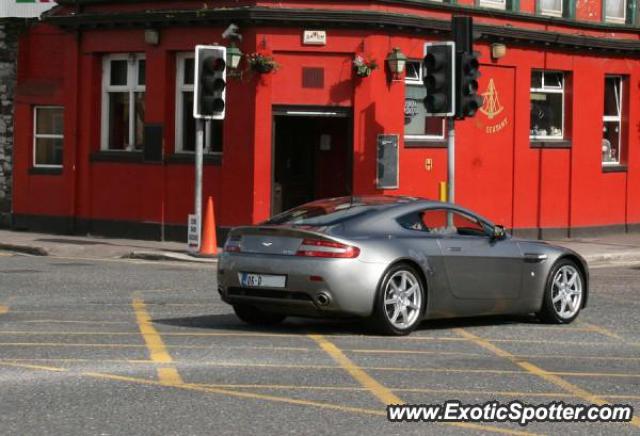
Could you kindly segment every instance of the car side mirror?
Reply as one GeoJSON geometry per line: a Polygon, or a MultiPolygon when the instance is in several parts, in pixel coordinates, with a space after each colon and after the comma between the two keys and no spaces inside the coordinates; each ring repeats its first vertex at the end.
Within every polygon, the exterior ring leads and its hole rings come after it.
{"type": "Polygon", "coordinates": [[[506,237],[506,233],[504,227],[501,225],[495,225],[492,230],[492,232],[491,239],[495,241],[505,239],[506,237]]]}

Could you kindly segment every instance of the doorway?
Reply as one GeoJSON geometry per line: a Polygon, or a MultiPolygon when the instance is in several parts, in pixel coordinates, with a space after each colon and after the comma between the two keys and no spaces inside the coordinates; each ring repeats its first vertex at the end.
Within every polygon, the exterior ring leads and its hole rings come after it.
{"type": "Polygon", "coordinates": [[[350,195],[352,191],[352,118],[347,112],[335,111],[332,107],[331,111],[274,110],[273,136],[272,215],[317,199],[350,195]]]}

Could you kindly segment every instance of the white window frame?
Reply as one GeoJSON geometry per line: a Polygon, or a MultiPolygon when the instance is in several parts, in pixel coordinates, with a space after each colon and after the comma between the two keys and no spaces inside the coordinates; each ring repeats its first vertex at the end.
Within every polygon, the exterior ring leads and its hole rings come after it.
{"type": "Polygon", "coordinates": [[[623,15],[622,17],[614,16],[612,17],[607,15],[607,2],[612,0],[601,0],[605,2],[604,6],[604,10],[605,20],[607,22],[622,24],[626,24],[627,10],[627,1],[625,0],[620,0],[623,4],[623,15]]]}
{"type": "Polygon", "coordinates": [[[561,0],[560,3],[560,9],[558,10],[548,9],[544,9],[542,5],[542,0],[535,0],[540,2],[539,10],[540,14],[545,15],[557,17],[562,17],[564,12],[564,8],[563,1],[561,0]]]}
{"type": "Polygon", "coordinates": [[[144,53],[120,53],[116,54],[105,55],[103,59],[102,80],[102,106],[101,129],[101,151],[140,151],[135,149],[135,115],[135,94],[139,92],[146,93],[146,76],[145,79],[145,85],[139,85],[138,70],[138,61],[143,60],[147,61],[144,53]],[[129,146],[123,150],[114,150],[110,149],[109,138],[109,119],[110,107],[109,92],[129,92],[129,146]],[[123,86],[110,84],[111,72],[111,61],[124,60],[128,61],[127,76],[127,85],[123,86]]]}
{"type": "MultiPolygon", "coordinates": [[[[185,60],[190,59],[195,59],[195,52],[182,52],[176,54],[176,84],[175,88],[176,92],[175,105],[175,140],[174,147],[175,153],[184,154],[194,154],[195,151],[184,149],[183,138],[183,126],[182,122],[184,114],[183,111],[183,92],[194,92],[194,84],[184,84],[184,76],[185,72],[184,65],[185,60]]],[[[209,127],[205,133],[204,153],[215,155],[222,155],[222,152],[212,151],[211,138],[212,140],[212,121],[204,125],[209,127]]]]}
{"type": "MultiPolygon", "coordinates": [[[[422,142],[445,141],[445,119],[443,116],[442,123],[442,135],[404,135],[405,142],[422,142]]],[[[407,75],[405,75],[405,90],[407,85],[420,86],[424,86],[423,79],[424,73],[424,69],[422,60],[414,60],[412,59],[407,61],[407,63],[418,63],[418,77],[410,77],[407,75]]],[[[408,72],[408,69],[405,70],[408,72]]]]}
{"type": "MultiPolygon", "coordinates": [[[[32,146],[33,154],[32,163],[33,167],[38,168],[62,168],[64,164],[38,164],[36,161],[36,149],[37,139],[62,139],[64,144],[64,129],[62,134],[37,134],[37,114],[38,110],[43,109],[61,109],[63,112],[63,118],[64,116],[64,106],[46,105],[39,105],[33,107],[33,142],[32,146]]],[[[63,160],[64,158],[64,151],[63,153],[63,160]]]]}
{"type": "Polygon", "coordinates": [[[480,7],[487,8],[503,10],[507,10],[507,1],[505,0],[478,0],[478,4],[480,7]]]}
{"type": "Polygon", "coordinates": [[[541,78],[541,88],[534,88],[531,85],[530,92],[530,102],[532,93],[562,94],[561,123],[561,135],[532,135],[530,132],[530,139],[535,140],[561,140],[565,138],[565,120],[566,104],[565,100],[566,96],[565,89],[566,91],[566,75],[564,71],[532,69],[532,73],[537,72],[542,73],[541,78]],[[554,86],[545,86],[545,73],[557,73],[562,75],[562,83],[560,87],[554,86]]]}
{"type": "MultiPolygon", "coordinates": [[[[618,80],[619,86],[619,94],[616,100],[618,112],[618,116],[608,115],[604,115],[604,107],[603,110],[603,129],[605,122],[618,122],[618,139],[619,143],[618,146],[617,161],[602,161],[602,166],[612,165],[616,166],[621,164],[621,158],[623,143],[623,135],[622,124],[624,104],[624,81],[623,76],[615,75],[605,75],[605,82],[607,78],[614,78],[618,80]]],[[[606,93],[606,86],[605,91],[606,93]]]]}

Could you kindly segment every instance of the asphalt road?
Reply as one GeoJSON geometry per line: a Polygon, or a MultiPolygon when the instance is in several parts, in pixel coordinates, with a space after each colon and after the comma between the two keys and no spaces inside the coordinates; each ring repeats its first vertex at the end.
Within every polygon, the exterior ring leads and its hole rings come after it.
{"type": "Polygon", "coordinates": [[[258,329],[242,325],[215,292],[214,266],[120,260],[106,261],[18,256],[0,252],[0,434],[15,435],[303,435],[524,434],[638,434],[638,424],[533,423],[525,427],[509,423],[473,424],[387,423],[385,405],[391,402],[433,404],[455,399],[468,403],[523,401],[534,404],[553,402],[582,403],[600,402],[630,404],[640,411],[640,267],[622,266],[592,270],[593,286],[590,307],[570,326],[546,326],[529,317],[498,317],[424,323],[418,331],[405,339],[374,336],[358,323],[291,319],[278,328],[258,329]]]}

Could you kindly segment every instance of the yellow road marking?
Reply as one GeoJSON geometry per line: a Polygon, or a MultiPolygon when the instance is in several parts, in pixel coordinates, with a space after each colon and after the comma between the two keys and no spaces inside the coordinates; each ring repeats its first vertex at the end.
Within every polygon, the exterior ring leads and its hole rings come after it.
{"type": "Polygon", "coordinates": [[[371,377],[365,371],[355,364],[337,347],[331,342],[325,339],[323,336],[313,334],[308,336],[315,341],[330,357],[344,369],[357,381],[368,390],[385,405],[392,404],[399,404],[404,403],[395,394],[371,377]]]}
{"type": "MultiPolygon", "coordinates": [[[[270,338],[274,337],[293,338],[302,338],[301,334],[287,333],[269,333],[251,332],[222,331],[218,332],[171,332],[163,333],[163,336],[226,337],[247,337],[270,338]]],[[[586,342],[543,340],[514,339],[492,338],[484,338],[487,342],[504,343],[528,343],[537,344],[589,346],[610,346],[611,342],[586,342]]],[[[48,334],[52,335],[57,334],[63,335],[67,334],[71,335],[75,334],[79,335],[86,334],[103,334],[107,335],[138,334],[129,332],[40,332],[0,331],[0,334],[48,334]]],[[[416,337],[411,337],[399,338],[397,342],[408,341],[421,341],[468,342],[469,339],[458,337],[441,337],[420,336],[416,337]]],[[[344,335],[323,335],[327,337],[341,339],[349,339],[353,338],[362,339],[362,336],[344,335]]],[[[102,323],[109,323],[130,324],[125,321],[69,321],[72,322],[82,322],[99,324],[102,323]]],[[[21,313],[33,312],[42,313],[51,313],[48,311],[18,311],[21,313]]],[[[627,344],[633,346],[640,346],[640,343],[627,342],[627,344]]],[[[20,322],[40,322],[40,320],[32,320],[20,322]]],[[[594,331],[592,327],[584,331],[594,331]]],[[[110,313],[121,314],[121,312],[108,312],[110,313]]],[[[375,337],[368,338],[369,339],[380,339],[375,337]]]]}
{"type": "MultiPolygon", "coordinates": [[[[455,331],[462,336],[471,340],[478,345],[494,353],[495,354],[508,360],[532,374],[537,376],[584,400],[595,404],[602,405],[608,403],[604,399],[561,378],[555,373],[549,372],[529,362],[517,358],[507,351],[500,348],[480,337],[461,328],[456,328],[455,331]]],[[[631,420],[630,424],[640,428],[640,418],[635,417],[631,420]]]]}
{"type": "MultiPolygon", "coordinates": [[[[530,372],[517,370],[483,369],[426,368],[394,367],[362,366],[361,368],[367,370],[392,372],[396,371],[401,372],[432,373],[470,373],[493,374],[500,375],[509,374],[521,376],[531,376],[530,372]]],[[[192,361],[183,361],[186,363],[193,362],[205,364],[214,367],[235,367],[281,369],[320,370],[333,370],[342,369],[342,366],[326,365],[275,364],[247,363],[242,364],[213,362],[201,360],[192,361]]],[[[40,346],[63,347],[96,347],[119,348],[145,348],[145,345],[125,344],[80,344],[58,343],[0,343],[0,346],[40,346]]],[[[640,378],[640,374],[595,372],[584,372],[556,371],[548,374],[578,377],[585,377],[604,378],[608,377],[617,378],[640,378]]],[[[211,347],[195,346],[184,345],[172,347],[182,349],[202,349],[211,350],[211,347]]],[[[130,361],[144,362],[144,360],[135,359],[130,361]]],[[[174,363],[183,363],[180,360],[176,361],[171,360],[174,363]]]]}
{"type": "Polygon", "coordinates": [[[39,365],[27,364],[11,362],[6,362],[2,361],[4,362],[0,362],[0,365],[14,367],[24,368],[37,370],[41,370],[59,372],[63,372],[67,369],[62,368],[39,365]]]}
{"type": "Polygon", "coordinates": [[[146,308],[144,301],[140,298],[134,298],[132,304],[136,317],[140,332],[144,339],[150,355],[151,360],[162,365],[157,368],[158,376],[161,382],[168,384],[182,384],[183,382],[178,372],[175,367],[171,365],[173,361],[167,350],[161,337],[151,322],[151,318],[146,308]]]}
{"type": "MultiPolygon", "coordinates": [[[[140,384],[196,391],[245,398],[285,403],[306,406],[310,406],[347,412],[382,416],[386,416],[385,412],[379,410],[345,406],[335,404],[282,397],[270,395],[230,390],[208,387],[196,384],[176,383],[167,383],[150,380],[104,373],[88,372],[80,372],[81,376],[140,384]]],[[[29,365],[0,362],[0,365],[22,367],[37,370],[41,370],[63,372],[69,370],[62,368],[29,365]]]]}
{"type": "MultiPolygon", "coordinates": [[[[500,391],[457,389],[400,388],[388,388],[393,392],[427,393],[465,395],[473,396],[478,395],[501,396],[524,398],[530,397],[557,398],[570,398],[576,395],[564,392],[534,392],[500,391]]],[[[200,386],[224,389],[262,389],[279,390],[312,390],[345,391],[350,392],[367,390],[366,388],[357,386],[316,386],[292,385],[246,384],[211,384],[201,383],[200,386]]],[[[66,371],[62,368],[29,364],[24,362],[95,362],[95,359],[68,358],[21,358],[19,359],[0,359],[0,365],[12,366],[55,371],[66,371]]],[[[154,364],[154,362],[147,360],[105,359],[100,359],[101,362],[108,362],[138,364],[154,364]]],[[[613,399],[640,400],[640,395],[605,395],[599,397],[613,399]]]]}
{"type": "MultiPolygon", "coordinates": [[[[336,345],[329,341],[321,335],[313,334],[307,335],[312,339],[335,361],[357,381],[380,401],[385,405],[397,404],[396,405],[404,404],[404,402],[389,389],[377,381],[361,368],[352,362],[336,345]]],[[[503,434],[524,435],[531,435],[532,433],[507,430],[492,426],[468,423],[444,423],[453,426],[503,434]]]]}
{"type": "Polygon", "coordinates": [[[0,314],[5,314],[9,312],[9,307],[6,305],[0,305],[0,314]]]}
{"type": "MultiPolygon", "coordinates": [[[[19,321],[22,323],[59,323],[80,324],[101,325],[105,324],[120,325],[132,325],[135,323],[124,321],[94,321],[72,320],[66,320],[44,319],[38,320],[31,320],[19,321]]],[[[20,334],[39,334],[37,333],[29,332],[17,333],[20,334]]],[[[99,333],[100,334],[114,334],[109,332],[99,333]]],[[[4,332],[0,332],[0,334],[8,334],[4,332]]],[[[59,334],[50,332],[47,334],[59,334]]]]}
{"type": "Polygon", "coordinates": [[[623,338],[617,334],[601,326],[596,325],[591,323],[583,322],[580,323],[586,326],[587,326],[590,331],[596,332],[608,337],[626,342],[624,338],[623,338]]]}

